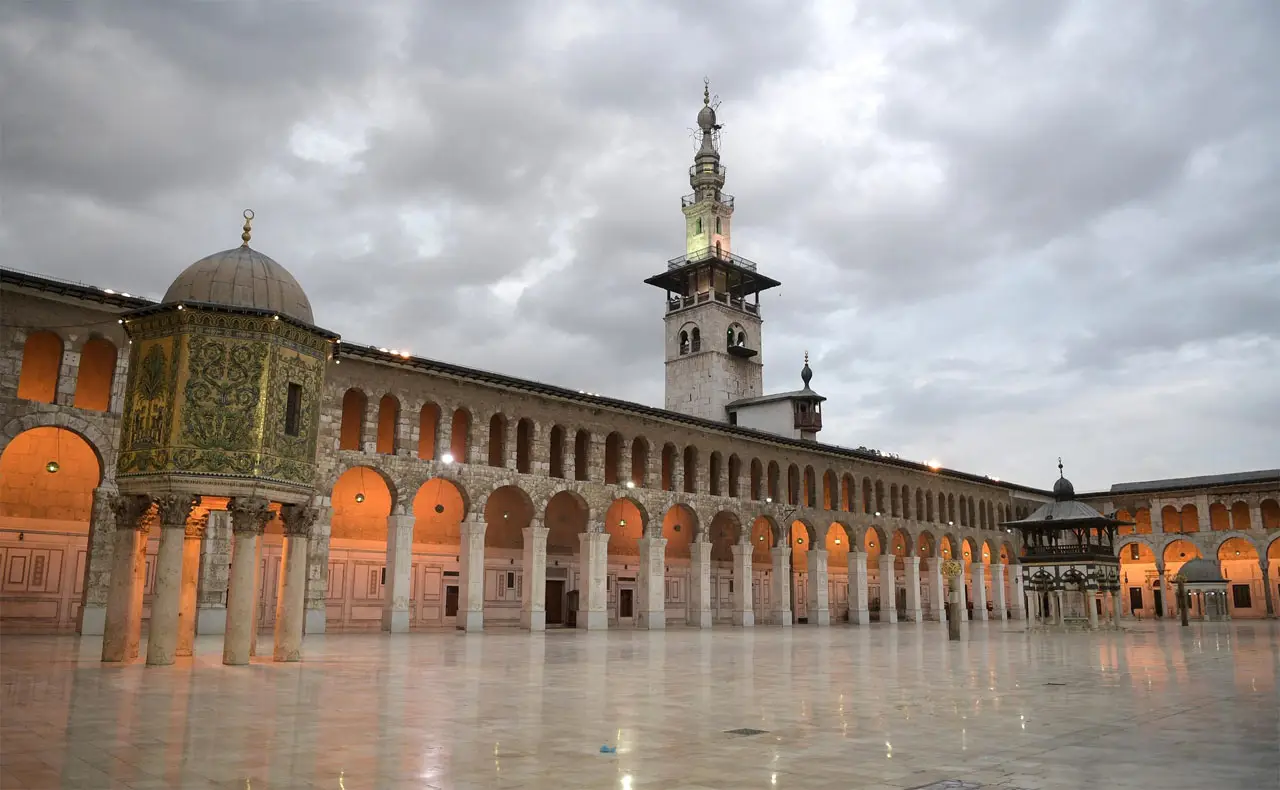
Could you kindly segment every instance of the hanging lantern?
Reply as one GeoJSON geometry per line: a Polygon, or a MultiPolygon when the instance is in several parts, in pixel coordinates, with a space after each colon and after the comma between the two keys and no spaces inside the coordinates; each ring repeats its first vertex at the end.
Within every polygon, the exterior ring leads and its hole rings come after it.
{"type": "Polygon", "coordinates": [[[60,468],[60,464],[55,460],[50,460],[46,465],[46,471],[51,474],[58,472],[60,468]]]}
{"type": "Polygon", "coordinates": [[[357,492],[354,498],[357,503],[363,503],[365,500],[365,494],[362,492],[357,492]]]}

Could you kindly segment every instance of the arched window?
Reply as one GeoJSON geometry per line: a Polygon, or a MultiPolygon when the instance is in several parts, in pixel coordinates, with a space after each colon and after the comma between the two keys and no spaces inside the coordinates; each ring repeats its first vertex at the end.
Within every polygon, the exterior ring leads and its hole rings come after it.
{"type": "Polygon", "coordinates": [[[718,234],[722,233],[722,223],[720,217],[716,217],[715,222],[715,232],[718,234]]]}
{"type": "Polygon", "coordinates": [[[689,332],[681,330],[679,338],[679,355],[685,355],[689,353],[690,345],[689,332]]]}
{"type": "Polygon", "coordinates": [[[380,454],[396,454],[396,436],[399,413],[399,402],[395,396],[389,393],[381,398],[379,404],[376,444],[376,452],[380,454]]]}
{"type": "Polygon", "coordinates": [[[347,450],[362,450],[364,428],[363,424],[367,407],[367,398],[361,390],[351,388],[344,395],[342,405],[342,417],[340,427],[340,449],[347,450]]]}
{"type": "Polygon", "coordinates": [[[737,339],[737,346],[746,346],[746,336],[744,331],[739,331],[737,339]]]}
{"type": "Polygon", "coordinates": [[[701,217],[697,217],[695,221],[695,234],[703,234],[703,222],[701,217]]]}
{"type": "Polygon", "coordinates": [[[74,407],[106,412],[109,408],[113,378],[117,357],[117,350],[115,345],[106,339],[95,337],[87,341],[82,348],[74,402],[74,407]]]}
{"type": "Polygon", "coordinates": [[[716,258],[722,257],[722,247],[721,243],[718,239],[715,243],[716,258]]]}
{"type": "Polygon", "coordinates": [[[56,396],[63,346],[61,338],[53,332],[39,331],[28,336],[24,346],[17,396],[23,399],[53,404],[56,396]]]}
{"type": "Polygon", "coordinates": [[[690,334],[690,348],[692,352],[696,352],[700,351],[700,328],[694,327],[690,334]]]}

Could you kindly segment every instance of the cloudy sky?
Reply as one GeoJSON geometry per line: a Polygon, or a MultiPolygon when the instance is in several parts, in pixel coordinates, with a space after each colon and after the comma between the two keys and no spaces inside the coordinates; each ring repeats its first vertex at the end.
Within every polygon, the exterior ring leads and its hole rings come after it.
{"type": "Polygon", "coordinates": [[[684,249],[681,205],[704,74],[719,97],[728,191],[737,196],[733,248],[785,284],[763,297],[765,388],[793,389],[807,348],[826,404],[824,439],[1043,487],[1062,454],[1079,489],[1100,489],[1116,481],[1280,467],[1280,32],[1280,5],[1271,0],[1216,2],[879,2],[763,0],[559,2],[17,2],[0,7],[0,265],[156,296],[191,261],[238,243],[241,210],[255,208],[254,246],[285,264],[309,292],[318,322],[348,339],[661,406],[663,389],[662,294],[641,282],[684,249]]]}

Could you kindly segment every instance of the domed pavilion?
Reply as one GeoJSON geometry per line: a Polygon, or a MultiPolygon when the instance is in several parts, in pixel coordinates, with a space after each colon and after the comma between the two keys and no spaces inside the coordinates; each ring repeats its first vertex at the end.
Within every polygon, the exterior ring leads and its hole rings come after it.
{"type": "Polygon", "coordinates": [[[1064,476],[1062,462],[1059,458],[1060,476],[1053,487],[1054,500],[1045,503],[1025,518],[1000,524],[1004,528],[1019,531],[1024,548],[1021,564],[1025,591],[1028,596],[1033,627],[1099,629],[1105,610],[1110,612],[1110,627],[1119,627],[1121,607],[1119,561],[1115,550],[1118,527],[1131,523],[1106,516],[1087,504],[1076,499],[1074,485],[1064,476]],[[1110,606],[1105,606],[1105,599],[1110,596],[1110,606]]]}
{"type": "Polygon", "coordinates": [[[283,583],[276,627],[275,659],[298,661],[303,628],[307,538],[317,512],[311,507],[316,464],[321,388],[337,336],[314,325],[310,301],[294,277],[280,264],[249,246],[253,213],[246,210],[241,245],[197,260],[176,277],[161,302],[126,314],[122,320],[131,344],[117,471],[116,534],[104,638],[103,661],[124,661],[138,655],[143,553],[148,522],[158,521],[160,533],[147,651],[147,664],[172,664],[180,640],[188,643],[195,627],[192,594],[182,594],[202,557],[203,526],[191,523],[193,510],[205,496],[226,499],[233,533],[225,622],[200,624],[202,633],[224,633],[224,664],[247,664],[253,650],[255,579],[260,535],[278,509],[287,539],[283,583]]]}

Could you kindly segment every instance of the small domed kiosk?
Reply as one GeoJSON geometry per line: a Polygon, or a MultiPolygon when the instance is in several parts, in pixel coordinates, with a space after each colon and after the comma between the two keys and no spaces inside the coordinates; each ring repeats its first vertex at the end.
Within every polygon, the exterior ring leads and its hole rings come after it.
{"type": "Polygon", "coordinates": [[[1183,564],[1173,580],[1184,589],[1185,604],[1188,608],[1188,615],[1192,618],[1210,621],[1224,621],[1230,619],[1227,592],[1229,581],[1223,575],[1218,561],[1202,558],[1195,558],[1183,564]]]}
{"type": "Polygon", "coordinates": [[[227,498],[234,539],[223,622],[208,622],[200,611],[202,632],[225,633],[224,664],[247,664],[253,649],[256,620],[253,605],[259,536],[278,507],[284,524],[286,551],[275,647],[276,660],[298,660],[302,634],[307,538],[317,513],[312,507],[321,391],[336,335],[314,326],[311,305],[300,285],[283,266],[249,246],[253,212],[245,211],[241,246],[210,255],[192,264],[173,281],[161,302],[126,314],[122,320],[131,344],[117,468],[115,559],[108,599],[102,660],[123,662],[137,655],[141,612],[137,563],[149,520],[158,521],[160,532],[147,652],[147,664],[172,664],[180,642],[189,646],[195,627],[194,596],[182,594],[185,563],[200,563],[200,552],[184,551],[187,537],[202,545],[205,527],[192,521],[192,512],[202,497],[227,498]]]}

